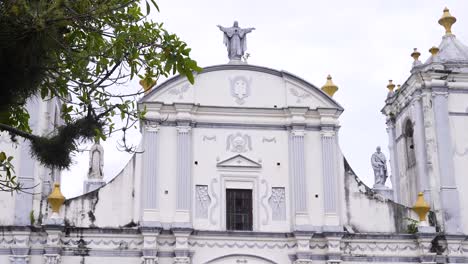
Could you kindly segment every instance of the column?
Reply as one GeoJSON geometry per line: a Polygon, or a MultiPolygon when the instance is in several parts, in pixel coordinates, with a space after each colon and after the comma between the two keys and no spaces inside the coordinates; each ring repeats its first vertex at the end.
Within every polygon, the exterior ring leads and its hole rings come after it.
{"type": "Polygon", "coordinates": [[[177,127],[177,158],[176,181],[176,215],[175,222],[177,227],[191,227],[190,221],[191,221],[190,217],[192,196],[191,164],[192,157],[191,152],[191,127],[187,124],[179,124],[177,127]]]}
{"type": "Polygon", "coordinates": [[[31,235],[29,228],[27,228],[23,231],[16,231],[16,230],[12,232],[13,240],[16,241],[14,245],[11,246],[10,251],[11,249],[11,254],[9,258],[11,264],[22,264],[29,263],[30,257],[30,233],[31,235]]]}
{"type": "Polygon", "coordinates": [[[462,228],[460,220],[460,205],[459,196],[456,184],[453,159],[453,151],[450,128],[448,109],[448,95],[447,88],[443,87],[433,87],[433,107],[435,122],[436,137],[438,152],[439,171],[440,183],[440,194],[442,207],[444,218],[444,226],[445,232],[452,234],[462,232],[462,228]]]}
{"type": "Polygon", "coordinates": [[[191,258],[189,241],[190,235],[192,231],[191,229],[185,229],[181,228],[183,229],[172,229],[172,231],[175,237],[174,255],[175,255],[173,260],[175,264],[190,264],[191,262],[191,258]]]}
{"type": "Polygon", "coordinates": [[[143,237],[143,243],[142,254],[141,261],[142,259],[142,264],[157,264],[158,262],[158,256],[157,258],[158,252],[158,245],[157,243],[158,237],[160,233],[160,229],[156,228],[148,227],[144,227],[140,229],[143,237]]]}
{"type": "Polygon", "coordinates": [[[301,226],[307,225],[309,223],[308,219],[307,206],[307,185],[305,171],[304,141],[305,132],[304,127],[294,127],[291,131],[289,139],[290,151],[290,156],[291,172],[293,190],[292,192],[294,196],[294,216],[296,228],[301,229],[300,225],[301,226]]]}
{"type": "Polygon", "coordinates": [[[392,175],[392,187],[394,191],[393,192],[393,198],[395,202],[400,202],[400,192],[399,194],[400,188],[400,174],[398,162],[397,157],[396,143],[396,139],[395,124],[393,120],[388,119],[387,122],[387,131],[389,139],[389,145],[388,145],[390,156],[390,164],[392,175]]]}
{"type": "Polygon", "coordinates": [[[18,174],[18,184],[25,188],[26,192],[19,192],[15,193],[15,210],[14,221],[15,225],[22,226],[27,226],[32,224],[30,220],[30,214],[33,209],[33,195],[29,192],[34,192],[36,188],[32,188],[35,184],[34,179],[34,175],[36,171],[35,167],[36,163],[34,159],[30,155],[30,146],[29,141],[23,140],[20,145],[20,158],[18,174]]]}
{"type": "Polygon", "coordinates": [[[159,126],[156,124],[147,123],[145,126],[144,135],[144,144],[143,163],[142,192],[143,226],[159,226],[158,203],[158,163],[159,157],[158,136],[159,126]]]}
{"type": "Polygon", "coordinates": [[[414,109],[414,120],[415,124],[414,129],[415,153],[416,157],[416,161],[418,180],[419,183],[418,190],[423,192],[426,200],[431,205],[431,194],[429,186],[429,182],[427,168],[427,160],[425,148],[425,137],[424,116],[422,104],[422,97],[420,94],[416,94],[412,102],[414,109]]]}
{"type": "Polygon", "coordinates": [[[337,160],[337,145],[335,132],[333,127],[327,127],[322,127],[321,133],[322,153],[323,182],[324,200],[324,209],[325,217],[324,226],[332,226],[339,227],[338,207],[339,187],[338,179],[337,160]]]}
{"type": "Polygon", "coordinates": [[[45,225],[44,228],[47,234],[47,239],[46,244],[44,247],[44,260],[45,264],[59,264],[61,260],[61,239],[63,228],[63,226],[55,226],[45,225]]]}
{"type": "Polygon", "coordinates": [[[312,251],[310,247],[310,241],[312,236],[310,232],[294,232],[294,234],[296,241],[297,245],[296,254],[296,260],[292,263],[295,264],[311,264],[313,263],[312,259],[311,261],[312,251]]]}

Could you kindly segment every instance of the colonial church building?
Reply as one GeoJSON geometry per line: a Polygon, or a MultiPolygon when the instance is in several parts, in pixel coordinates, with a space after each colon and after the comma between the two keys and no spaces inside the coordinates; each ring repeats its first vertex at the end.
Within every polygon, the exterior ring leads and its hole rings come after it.
{"type": "Polygon", "coordinates": [[[20,165],[20,180],[32,178],[40,190],[31,199],[25,194],[0,194],[0,263],[23,264],[100,264],[105,263],[128,264],[244,264],[433,263],[468,263],[468,212],[465,207],[468,203],[468,138],[468,48],[451,33],[451,26],[456,20],[446,8],[439,22],[447,30],[439,46],[431,49],[432,56],[424,62],[419,61],[419,51],[413,51],[414,63],[407,81],[398,89],[391,83],[382,111],[387,118],[390,153],[388,171],[385,158],[379,151],[372,157],[377,184],[370,189],[356,176],[341,152],[338,142],[340,116],[344,109],[332,98],[337,89],[331,78],[320,88],[291,73],[244,63],[245,39],[254,28],[220,27],[230,60],[228,64],[207,67],[197,75],[193,86],[183,76],[176,76],[147,91],[138,106],[147,110],[146,119],[141,122],[142,141],[139,148],[120,174],[106,184],[102,180],[102,148],[97,144],[91,150],[89,178],[85,183],[87,193],[62,203],[58,183],[47,201],[51,188],[40,188],[46,184],[40,173],[30,173],[27,166],[38,167],[32,159],[20,165]],[[393,189],[385,188],[385,178],[392,173],[393,189]],[[424,211],[428,205],[431,211],[427,217],[424,211]]]}

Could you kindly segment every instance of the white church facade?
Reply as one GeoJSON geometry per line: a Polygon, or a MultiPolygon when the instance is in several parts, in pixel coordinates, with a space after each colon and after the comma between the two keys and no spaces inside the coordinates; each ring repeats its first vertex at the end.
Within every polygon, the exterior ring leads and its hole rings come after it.
{"type": "MultiPolygon", "coordinates": [[[[446,9],[440,23],[446,26],[447,32],[440,45],[425,63],[420,62],[418,52],[412,53],[415,60],[408,80],[396,91],[392,84],[382,112],[387,118],[393,190],[382,188],[370,189],[356,176],[338,146],[339,118],[344,109],[332,97],[336,89],[330,78],[322,89],[290,73],[244,63],[236,49],[243,46],[242,40],[252,29],[241,36],[238,44],[227,43],[231,63],[207,67],[197,75],[193,86],[183,76],[176,76],[148,91],[138,103],[140,109],[147,109],[146,119],[141,122],[142,141],[137,151],[119,175],[104,186],[100,177],[102,149],[97,145],[93,148],[89,181],[85,183],[86,194],[66,200],[54,217],[46,198],[52,188],[41,188],[45,183],[38,173],[31,176],[41,189],[34,199],[25,200],[24,194],[0,194],[0,263],[23,264],[96,264],[101,263],[142,264],[246,264],[431,263],[468,263],[468,212],[464,211],[468,196],[462,191],[468,189],[468,103],[468,48],[449,31],[454,21],[446,9]],[[414,222],[407,219],[419,219],[411,207],[415,204],[419,192],[423,192],[425,200],[431,208],[427,221],[414,222]]],[[[220,27],[229,38],[231,28],[220,27]]]]}

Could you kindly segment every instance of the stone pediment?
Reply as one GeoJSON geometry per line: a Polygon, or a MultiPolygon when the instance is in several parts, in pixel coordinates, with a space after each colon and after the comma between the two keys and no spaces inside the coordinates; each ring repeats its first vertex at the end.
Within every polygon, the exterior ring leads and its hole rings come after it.
{"type": "Polygon", "coordinates": [[[250,159],[240,154],[239,154],[222,161],[221,161],[217,163],[217,167],[231,168],[235,167],[240,168],[261,168],[261,164],[250,159]]]}

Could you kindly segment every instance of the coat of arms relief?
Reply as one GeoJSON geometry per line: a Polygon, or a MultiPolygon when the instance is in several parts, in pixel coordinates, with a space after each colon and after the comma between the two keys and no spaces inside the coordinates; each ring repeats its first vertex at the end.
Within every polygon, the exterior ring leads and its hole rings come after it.
{"type": "Polygon", "coordinates": [[[226,150],[229,151],[237,153],[243,153],[252,150],[251,138],[250,136],[246,134],[242,134],[238,131],[237,133],[229,135],[227,138],[226,145],[226,150]]]}
{"type": "Polygon", "coordinates": [[[250,87],[252,79],[244,76],[235,76],[234,78],[230,78],[230,83],[231,95],[234,97],[237,104],[241,105],[245,103],[245,98],[247,98],[251,93],[251,87],[250,87]]]}

